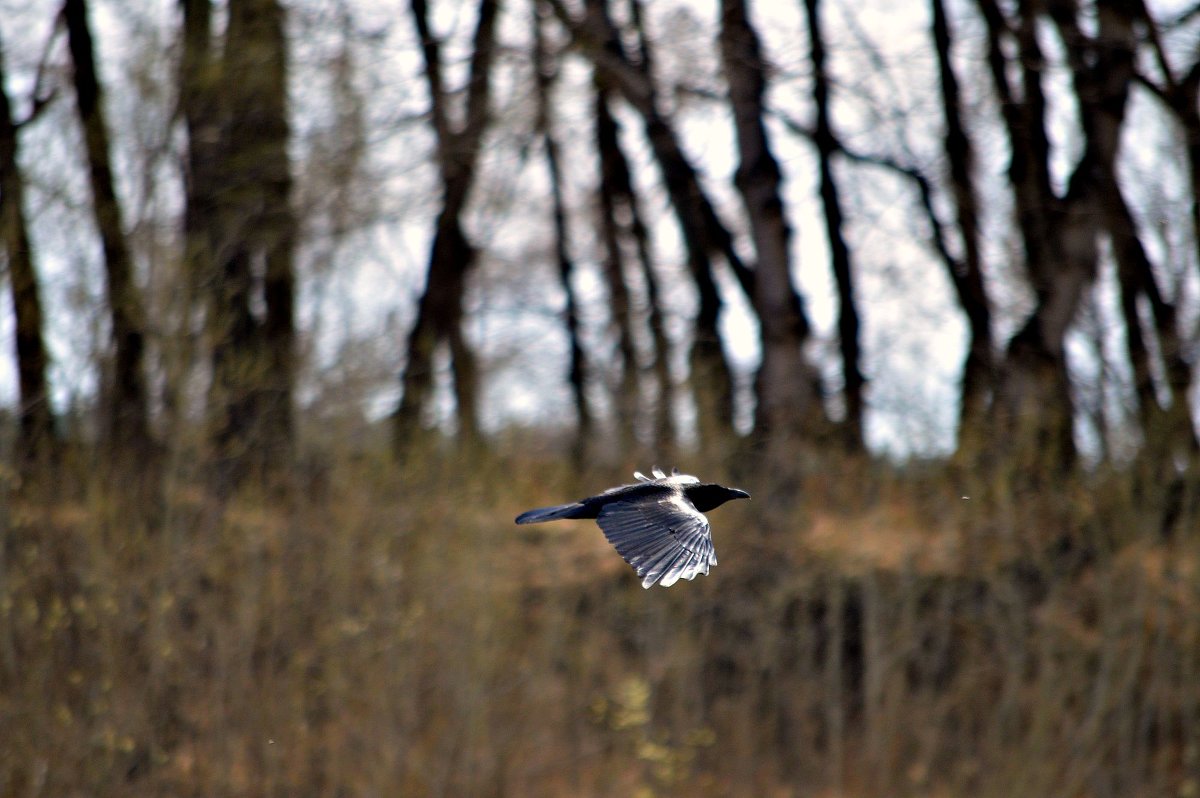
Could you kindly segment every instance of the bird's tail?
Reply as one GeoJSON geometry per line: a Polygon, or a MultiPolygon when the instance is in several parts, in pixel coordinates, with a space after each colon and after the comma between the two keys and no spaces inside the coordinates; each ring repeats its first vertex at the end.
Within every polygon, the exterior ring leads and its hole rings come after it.
{"type": "Polygon", "coordinates": [[[529,524],[576,517],[575,513],[584,507],[580,502],[573,503],[530,510],[519,515],[515,520],[517,524],[529,524]]]}

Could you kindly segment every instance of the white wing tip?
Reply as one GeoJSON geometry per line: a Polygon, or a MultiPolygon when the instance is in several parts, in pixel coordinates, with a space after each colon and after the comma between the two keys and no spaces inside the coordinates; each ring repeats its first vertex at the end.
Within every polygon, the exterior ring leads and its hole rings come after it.
{"type": "Polygon", "coordinates": [[[676,467],[672,467],[669,477],[659,466],[655,465],[651,470],[652,476],[647,476],[643,473],[639,471],[634,471],[633,474],[638,481],[647,482],[670,478],[678,478],[685,483],[699,482],[699,479],[690,475],[684,474],[676,467]]]}
{"type": "Polygon", "coordinates": [[[670,569],[662,573],[653,572],[644,574],[641,583],[643,588],[648,589],[657,584],[664,588],[669,588],[681,580],[692,581],[699,575],[708,575],[710,571],[710,565],[706,563],[678,569],[670,569]]]}

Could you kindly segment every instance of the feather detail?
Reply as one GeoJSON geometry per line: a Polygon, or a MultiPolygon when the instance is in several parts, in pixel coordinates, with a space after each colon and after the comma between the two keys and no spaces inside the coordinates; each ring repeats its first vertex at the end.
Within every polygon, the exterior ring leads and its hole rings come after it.
{"type": "Polygon", "coordinates": [[[538,523],[560,519],[595,519],[609,542],[637,574],[643,586],[647,588],[657,584],[667,588],[682,579],[691,580],[698,574],[707,574],[717,563],[709,522],[704,513],[734,499],[750,497],[746,491],[706,483],[673,467],[669,476],[656,464],[648,476],[640,471],[633,471],[637,483],[613,487],[597,495],[569,504],[540,508],[522,513],[516,520],[518,524],[538,523]]]}

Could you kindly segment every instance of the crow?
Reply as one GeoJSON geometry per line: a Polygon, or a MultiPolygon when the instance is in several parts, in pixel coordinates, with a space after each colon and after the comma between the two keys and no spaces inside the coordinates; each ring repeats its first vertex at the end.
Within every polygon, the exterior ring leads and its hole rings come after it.
{"type": "Polygon", "coordinates": [[[530,510],[515,518],[517,524],[538,523],[561,519],[596,519],[607,539],[634,569],[647,589],[656,583],[668,588],[681,578],[691,580],[699,573],[708,574],[710,567],[717,564],[709,523],[703,513],[734,499],[751,498],[746,491],[700,481],[696,476],[681,474],[675,468],[669,477],[656,467],[652,471],[654,479],[634,471],[639,483],[614,487],[598,495],[568,504],[530,510]]]}

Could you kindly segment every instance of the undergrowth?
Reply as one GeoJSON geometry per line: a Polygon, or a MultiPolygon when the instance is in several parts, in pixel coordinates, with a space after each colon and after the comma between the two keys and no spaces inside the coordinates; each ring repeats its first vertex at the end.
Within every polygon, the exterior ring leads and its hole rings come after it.
{"type": "Polygon", "coordinates": [[[1045,494],[1016,491],[1001,477],[966,479],[937,464],[899,468],[841,460],[785,481],[777,470],[688,462],[685,469],[749,489],[755,497],[711,514],[720,566],[693,582],[645,592],[590,521],[517,528],[511,521],[521,509],[573,499],[626,480],[632,463],[573,471],[546,449],[510,443],[500,452],[431,452],[400,467],[373,455],[333,457],[279,488],[216,499],[180,466],[162,480],[154,513],[131,508],[117,485],[89,484],[83,471],[49,491],[13,490],[0,527],[0,795],[495,795],[911,795],[980,796],[1195,795],[1200,788],[1200,606],[1193,499],[1164,534],[1161,511],[1136,505],[1125,475],[1089,476],[1045,494]]]}

